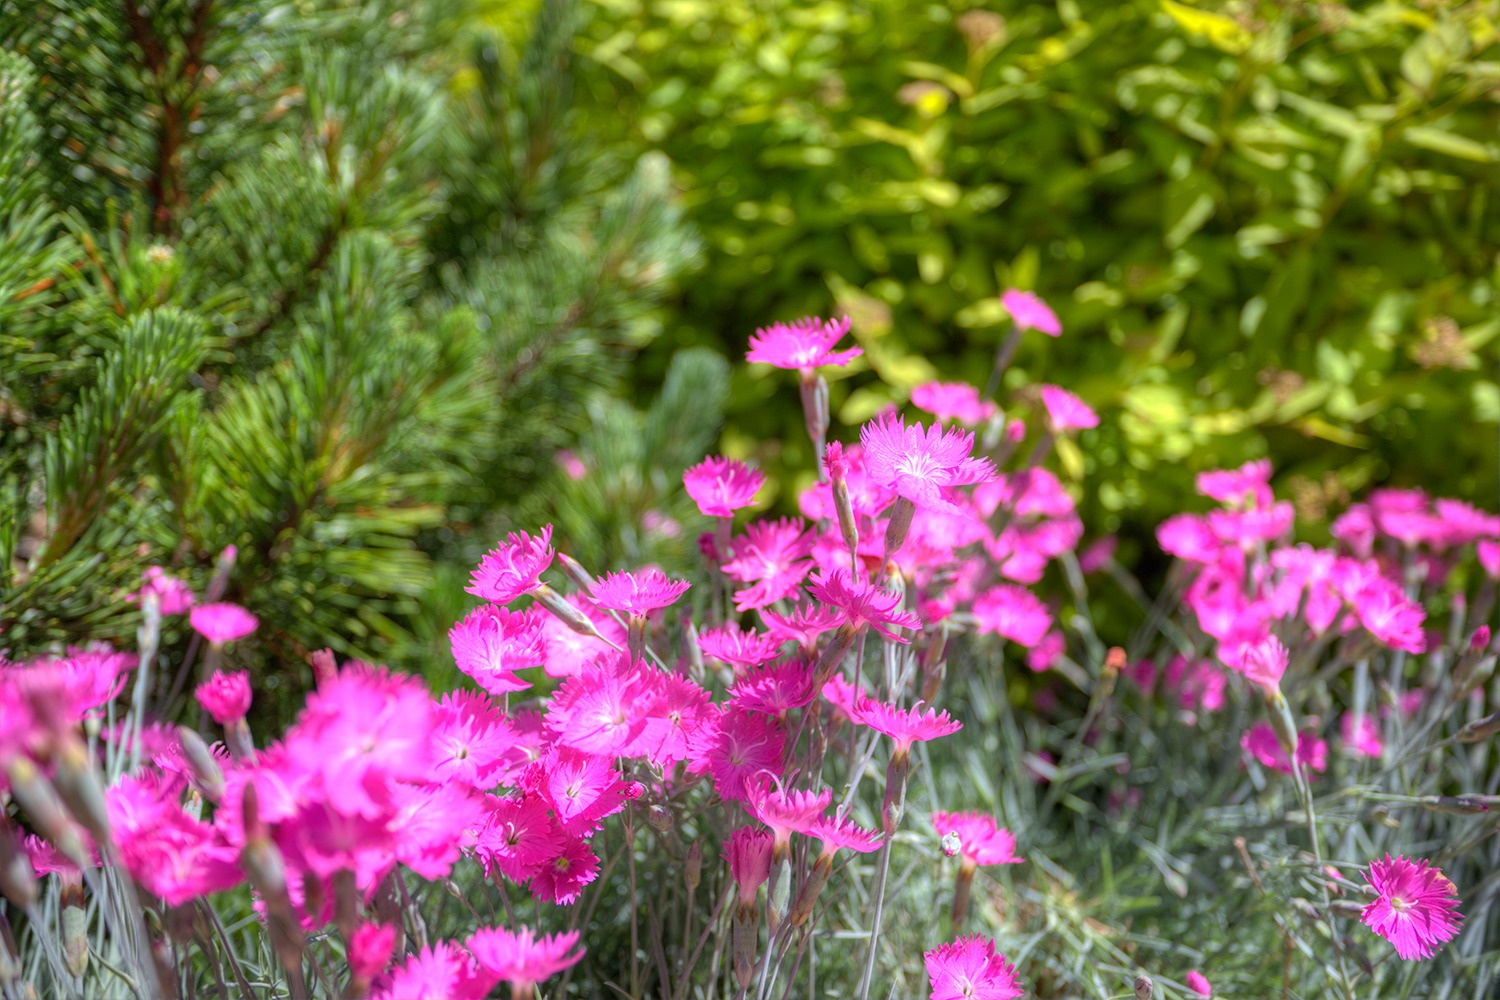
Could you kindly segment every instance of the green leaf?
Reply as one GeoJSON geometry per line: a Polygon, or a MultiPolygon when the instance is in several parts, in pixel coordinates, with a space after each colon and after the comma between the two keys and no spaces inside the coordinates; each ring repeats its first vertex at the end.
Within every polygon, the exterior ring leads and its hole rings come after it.
{"type": "Polygon", "coordinates": [[[1196,170],[1181,178],[1172,180],[1167,186],[1163,202],[1163,240],[1169,248],[1175,249],[1181,246],[1213,216],[1216,205],[1215,184],[1209,176],[1196,170]]]}
{"type": "Polygon", "coordinates": [[[1500,145],[1488,144],[1433,126],[1410,126],[1401,133],[1406,141],[1420,148],[1479,163],[1491,163],[1500,161],[1500,145]]]}

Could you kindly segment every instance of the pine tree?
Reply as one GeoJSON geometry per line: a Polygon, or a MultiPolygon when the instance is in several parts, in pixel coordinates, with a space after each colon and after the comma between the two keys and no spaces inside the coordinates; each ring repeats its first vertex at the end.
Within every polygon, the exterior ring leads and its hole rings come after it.
{"type": "Polygon", "coordinates": [[[12,657],[64,642],[121,638],[136,627],[123,596],[151,562],[188,577],[202,593],[228,545],[236,558],[220,581],[224,598],[248,605],[264,623],[241,656],[286,665],[327,644],[344,654],[416,665],[454,587],[433,587],[434,560],[466,561],[519,508],[535,510],[555,452],[588,424],[590,400],[612,387],[630,350],[654,335],[656,301],[697,250],[671,208],[664,164],[623,162],[582,134],[567,105],[576,10],[561,0],[544,2],[524,41],[473,28],[454,4],[189,0],[0,0],[0,167],[0,629],[12,657]]]}

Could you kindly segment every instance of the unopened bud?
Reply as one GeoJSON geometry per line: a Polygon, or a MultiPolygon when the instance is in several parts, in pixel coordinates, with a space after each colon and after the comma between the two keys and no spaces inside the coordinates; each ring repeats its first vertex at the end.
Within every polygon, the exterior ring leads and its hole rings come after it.
{"type": "Polygon", "coordinates": [[[591,620],[559,594],[543,583],[531,593],[535,600],[550,612],[575,633],[594,638],[602,638],[591,620]]]}
{"type": "Polygon", "coordinates": [[[736,980],[742,992],[748,988],[752,980],[757,956],[759,932],[759,927],[753,908],[741,907],[736,910],[733,922],[733,967],[736,980]]]}
{"type": "Polygon", "coordinates": [[[62,886],[60,920],[62,933],[64,962],[69,972],[75,977],[83,977],[87,971],[89,955],[87,914],[81,884],[73,883],[62,886]]]}
{"type": "Polygon", "coordinates": [[[946,858],[951,858],[956,857],[961,849],[961,838],[956,830],[950,830],[941,838],[941,847],[946,858]]]}
{"type": "Polygon", "coordinates": [[[86,828],[101,847],[111,841],[110,825],[103,789],[83,742],[74,737],[66,740],[57,757],[55,784],[58,793],[74,816],[86,828]]]}
{"type": "Polygon", "coordinates": [[[1500,732],[1500,711],[1479,719],[1464,726],[1455,736],[1458,741],[1464,743],[1474,743],[1488,738],[1500,732]]]}
{"type": "Polygon", "coordinates": [[[1419,801],[1424,808],[1430,811],[1455,815],[1472,815],[1489,811],[1489,806],[1473,796],[1433,796],[1422,797],[1419,801]]]}
{"type": "Polygon", "coordinates": [[[696,890],[701,881],[702,869],[702,850],[698,842],[694,841],[690,846],[687,852],[684,869],[685,879],[690,893],[696,890]]]}
{"type": "Polygon", "coordinates": [[[1134,995],[1137,1000],[1151,1000],[1154,993],[1154,983],[1152,979],[1143,974],[1136,978],[1133,985],[1134,995]]]}
{"type": "Polygon", "coordinates": [[[769,878],[767,905],[768,925],[773,934],[778,929],[787,914],[791,899],[791,872],[787,855],[784,851],[773,856],[771,872],[769,878]]]}
{"type": "Polygon", "coordinates": [[[645,818],[648,824],[658,833],[665,834],[674,826],[671,811],[659,804],[651,804],[646,810],[645,818]]]}
{"type": "Polygon", "coordinates": [[[579,589],[588,592],[592,592],[597,584],[596,580],[577,560],[565,553],[559,551],[556,556],[557,563],[562,569],[566,577],[579,589]]]}
{"type": "Polygon", "coordinates": [[[77,824],[69,817],[56,791],[29,760],[17,757],[10,762],[7,771],[13,797],[30,819],[33,826],[42,837],[80,868],[88,866],[91,860],[77,824]]]}
{"type": "Polygon", "coordinates": [[[838,668],[853,645],[857,636],[857,628],[851,623],[847,622],[840,626],[821,655],[814,670],[814,690],[821,691],[822,687],[838,668]]]}
{"type": "MultiPolygon", "coordinates": [[[[29,858],[18,846],[12,829],[0,812],[0,894],[21,910],[25,911],[35,904],[38,898],[38,892],[34,870],[29,858]]],[[[5,961],[0,955],[0,962],[5,961]]]]}
{"type": "Polygon", "coordinates": [[[909,751],[899,750],[891,756],[887,770],[882,812],[883,829],[887,840],[893,836],[903,817],[910,763],[909,751]]]}
{"type": "Polygon", "coordinates": [[[326,648],[315,651],[309,655],[309,662],[312,669],[316,685],[321,688],[331,683],[337,678],[338,670],[335,655],[331,649],[326,648]]]}
{"type": "Polygon", "coordinates": [[[888,561],[892,560],[895,554],[902,546],[910,528],[915,511],[915,504],[906,497],[898,496],[889,516],[885,538],[885,551],[884,558],[888,561]]]}
{"type": "Polygon", "coordinates": [[[184,757],[188,764],[196,784],[209,801],[219,803],[226,789],[222,770],[202,738],[195,730],[184,726],[179,728],[178,734],[184,757]]]}

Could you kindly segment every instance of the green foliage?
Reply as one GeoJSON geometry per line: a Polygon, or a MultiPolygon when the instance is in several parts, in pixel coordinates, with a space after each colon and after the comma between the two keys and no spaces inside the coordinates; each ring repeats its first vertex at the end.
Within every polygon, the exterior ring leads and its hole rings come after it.
{"type": "MultiPolygon", "coordinates": [[[[686,206],[711,246],[708,269],[681,290],[684,339],[738,354],[750,332],[773,319],[848,311],[871,366],[891,388],[833,389],[835,412],[853,423],[935,375],[983,384],[1007,322],[995,296],[1007,285],[1035,289],[1059,309],[1064,337],[1027,336],[1005,385],[1048,380],[1072,388],[1102,412],[1104,426],[1084,435],[1076,469],[1086,523],[1139,536],[1190,496],[1192,473],[1270,454],[1305,519],[1316,522],[1350,491],[1380,481],[1422,486],[1494,505],[1497,301],[1497,19],[1496,4],[1289,5],[1266,2],[954,5],[917,0],[726,5],[692,0],[597,1],[584,46],[598,125],[672,157],[686,206]],[[1454,436],[1457,425],[1489,431],[1454,436]]],[[[809,468],[794,398],[741,376],[728,407],[732,439],[780,440],[789,454],[760,456],[772,469],[809,468]]]]}
{"type": "Polygon", "coordinates": [[[330,643],[340,654],[421,666],[452,619],[445,588],[433,588],[435,558],[469,563],[552,468],[551,455],[588,425],[590,399],[618,384],[626,357],[658,332],[654,304],[697,249],[669,201],[669,171],[659,156],[621,155],[586,130],[569,103],[575,8],[564,0],[545,3],[519,32],[520,70],[500,71],[514,38],[463,26],[449,4],[158,1],[146,4],[0,4],[0,121],[0,349],[0,620],[12,656],[53,644],[130,635],[138,618],[118,599],[148,562],[167,566],[204,592],[222,549],[237,550],[221,594],[257,612],[263,627],[235,654],[249,662],[295,662],[330,643]]]}

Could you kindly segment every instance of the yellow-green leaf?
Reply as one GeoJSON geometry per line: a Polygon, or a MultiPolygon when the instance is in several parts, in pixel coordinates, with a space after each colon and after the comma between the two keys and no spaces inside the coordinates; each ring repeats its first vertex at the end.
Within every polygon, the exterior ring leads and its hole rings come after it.
{"type": "Polygon", "coordinates": [[[1190,34],[1203,38],[1216,47],[1230,54],[1239,55],[1247,52],[1253,41],[1253,36],[1244,26],[1227,16],[1216,12],[1199,10],[1171,0],[1161,0],[1162,9],[1190,34]]]}

